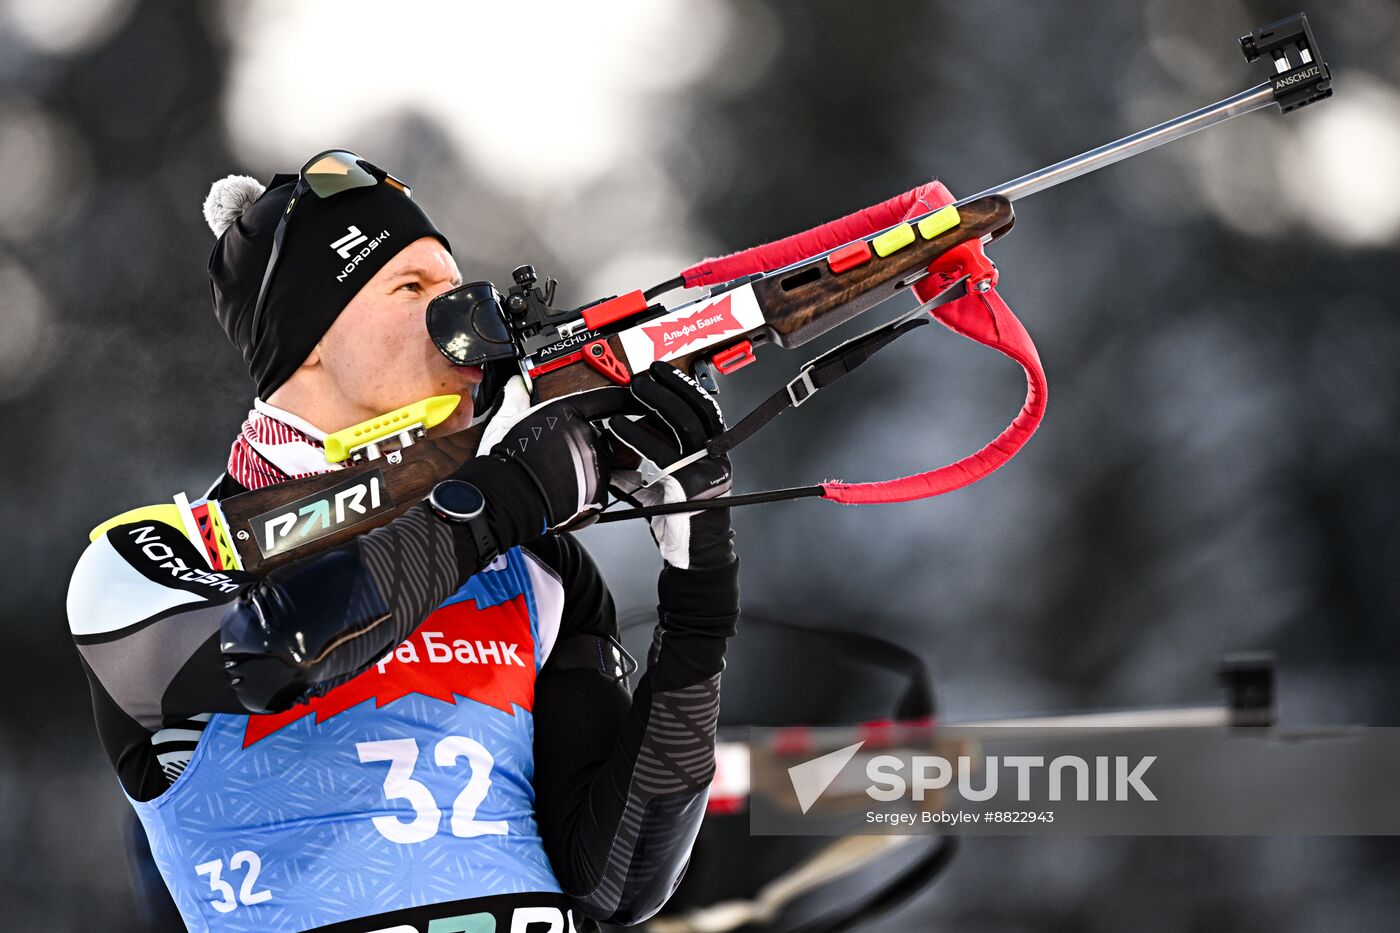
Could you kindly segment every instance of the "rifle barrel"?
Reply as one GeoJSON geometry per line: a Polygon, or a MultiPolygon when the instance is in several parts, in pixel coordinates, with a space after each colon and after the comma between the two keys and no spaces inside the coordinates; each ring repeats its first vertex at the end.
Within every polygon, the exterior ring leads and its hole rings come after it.
{"type": "Polygon", "coordinates": [[[1226,99],[1041,169],[959,201],[958,205],[991,195],[1001,195],[1013,201],[1157,147],[1200,130],[1277,102],[1272,85],[1267,81],[1226,99]]]}

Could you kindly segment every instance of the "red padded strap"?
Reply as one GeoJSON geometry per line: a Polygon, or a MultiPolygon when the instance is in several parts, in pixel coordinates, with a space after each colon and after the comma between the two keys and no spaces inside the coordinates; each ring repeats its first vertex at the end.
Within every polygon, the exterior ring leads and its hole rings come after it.
{"type": "MultiPolygon", "coordinates": [[[[854,504],[891,503],[931,497],[952,491],[975,482],[997,469],[1013,457],[1029,439],[1041,422],[1046,408],[1047,390],[1045,375],[1034,344],[1023,326],[993,288],[985,292],[972,291],[960,298],[934,309],[932,315],[951,330],[998,350],[1021,365],[1027,377],[1027,395],[1022,409],[1013,422],[993,441],[977,452],[956,462],[931,471],[886,481],[848,484],[840,482],[822,483],[824,497],[838,502],[854,504]]],[[[931,297],[920,292],[921,299],[931,297]]]]}
{"type": "Polygon", "coordinates": [[[718,258],[707,259],[681,272],[686,287],[695,287],[731,281],[754,273],[770,271],[812,258],[858,239],[863,239],[906,220],[922,215],[954,202],[953,196],[941,182],[935,180],[889,199],[809,230],[770,243],[718,258]]]}

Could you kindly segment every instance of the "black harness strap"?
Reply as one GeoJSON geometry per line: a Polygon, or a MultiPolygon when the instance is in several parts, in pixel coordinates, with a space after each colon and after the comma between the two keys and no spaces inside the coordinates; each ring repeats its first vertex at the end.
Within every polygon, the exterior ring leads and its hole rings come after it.
{"type": "Polygon", "coordinates": [[[800,407],[819,390],[832,384],[864,363],[878,351],[910,331],[929,322],[929,316],[921,313],[916,317],[897,319],[847,341],[805,364],[796,377],[758,406],[732,428],[709,442],[707,448],[712,457],[722,455],[733,449],[789,407],[800,407]]]}
{"type": "MultiPolygon", "coordinates": [[[[821,389],[831,385],[870,359],[874,354],[905,334],[929,322],[929,316],[921,311],[909,316],[896,319],[848,340],[805,364],[794,378],[754,409],[732,428],[708,442],[707,451],[712,456],[721,456],[731,451],[788,408],[800,407],[821,389]]],[[[814,485],[642,507],[600,514],[597,521],[603,523],[635,518],[819,496],[823,495],[823,486],[814,485]]]]}
{"type": "Polygon", "coordinates": [[[621,681],[637,670],[637,663],[615,636],[599,636],[588,634],[577,634],[559,640],[550,652],[545,667],[550,670],[587,669],[595,670],[612,680],[621,681]]]}

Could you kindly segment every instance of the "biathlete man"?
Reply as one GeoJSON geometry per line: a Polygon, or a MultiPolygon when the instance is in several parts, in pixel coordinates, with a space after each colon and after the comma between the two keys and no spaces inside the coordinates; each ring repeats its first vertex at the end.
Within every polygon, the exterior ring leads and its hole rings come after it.
{"type": "MultiPolygon", "coordinates": [[[[584,393],[532,407],[518,375],[493,399],[471,399],[484,372],[451,364],[431,341],[424,322],[428,302],[462,284],[447,241],[396,179],[349,152],[330,151],[266,185],[235,176],[215,184],[204,211],[218,239],[208,266],[216,317],[249,366],[259,395],[208,498],[217,499],[330,470],[322,444],[328,434],[433,395],[462,394],[461,406],[434,433],[459,431],[493,409],[480,451],[422,503],[350,543],[290,562],[264,575],[214,570],[179,526],[141,517],[102,526],[75,569],[67,601],[71,630],[90,681],[99,735],[150,841],[156,862],[189,929],[266,931],[562,931],[600,921],[632,924],[658,911],[680,879],[702,817],[710,780],[723,654],[738,619],[738,571],[727,509],[654,519],[651,529],[664,557],[658,587],[659,617],[645,673],[630,693],[610,594],[592,559],[566,530],[597,512],[612,480],[610,445],[620,440],[666,463],[700,450],[724,425],[715,402],[687,377],[660,363],[620,392],[642,420],[614,417],[608,430],[589,421],[618,411],[598,393],[584,393]]],[[[646,492],[670,502],[719,495],[730,487],[729,461],[704,456],[646,492]]]]}

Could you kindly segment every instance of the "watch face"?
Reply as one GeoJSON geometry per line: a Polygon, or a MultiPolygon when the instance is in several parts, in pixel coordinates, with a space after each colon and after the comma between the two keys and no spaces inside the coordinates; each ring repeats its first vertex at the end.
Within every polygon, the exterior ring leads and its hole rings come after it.
{"type": "Polygon", "coordinates": [[[465,520],[480,514],[484,507],[484,495],[473,485],[461,480],[446,480],[439,483],[433,490],[431,496],[432,503],[439,511],[452,518],[465,520]]]}

